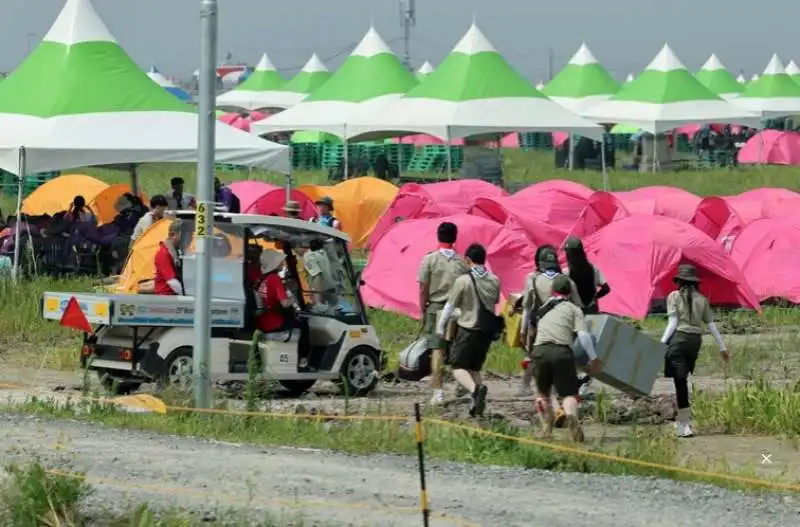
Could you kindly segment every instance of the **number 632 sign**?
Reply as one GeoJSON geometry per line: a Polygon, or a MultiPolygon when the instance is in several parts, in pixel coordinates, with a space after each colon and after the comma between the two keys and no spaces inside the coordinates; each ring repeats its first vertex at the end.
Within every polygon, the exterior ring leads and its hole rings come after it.
{"type": "Polygon", "coordinates": [[[195,237],[204,237],[208,235],[208,211],[206,203],[198,203],[196,212],[195,223],[195,237]]]}

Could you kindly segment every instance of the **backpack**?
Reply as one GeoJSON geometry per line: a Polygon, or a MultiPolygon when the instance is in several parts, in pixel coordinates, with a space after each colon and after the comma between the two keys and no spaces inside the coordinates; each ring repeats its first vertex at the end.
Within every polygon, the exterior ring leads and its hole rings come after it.
{"type": "Polygon", "coordinates": [[[491,336],[492,341],[500,340],[505,329],[505,319],[501,316],[496,315],[494,311],[488,309],[484,303],[478,291],[474,276],[470,272],[469,276],[472,281],[476,297],[479,305],[477,321],[478,329],[487,333],[491,336]]]}
{"type": "Polygon", "coordinates": [[[413,342],[400,353],[399,358],[399,364],[397,372],[397,377],[404,380],[417,382],[428,376],[432,373],[431,360],[432,350],[428,345],[427,337],[423,336],[413,342]]]}

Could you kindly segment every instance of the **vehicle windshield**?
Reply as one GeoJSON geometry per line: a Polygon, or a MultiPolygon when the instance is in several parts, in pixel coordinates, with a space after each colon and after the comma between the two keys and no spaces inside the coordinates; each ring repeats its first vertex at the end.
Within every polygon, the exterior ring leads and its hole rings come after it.
{"type": "MultiPolygon", "coordinates": [[[[269,225],[248,225],[215,222],[211,240],[212,262],[212,295],[216,298],[240,298],[247,286],[248,266],[258,266],[258,259],[252,259],[262,250],[278,250],[286,255],[286,271],[282,273],[286,287],[297,298],[300,309],[311,314],[334,317],[349,323],[360,324],[366,321],[363,305],[357,290],[357,279],[345,241],[306,230],[285,228],[269,225]],[[256,252],[249,251],[247,247],[254,247],[256,252]],[[239,287],[231,287],[235,282],[239,287]]],[[[183,220],[181,243],[183,257],[186,262],[194,259],[196,251],[195,224],[190,220],[183,220]]],[[[184,266],[184,280],[187,294],[194,294],[194,263],[184,266]]]]}

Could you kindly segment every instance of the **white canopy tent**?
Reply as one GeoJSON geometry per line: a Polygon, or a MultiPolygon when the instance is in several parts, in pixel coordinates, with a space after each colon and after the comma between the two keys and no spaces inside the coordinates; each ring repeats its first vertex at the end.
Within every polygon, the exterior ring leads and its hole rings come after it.
{"type": "MultiPolygon", "coordinates": [[[[197,162],[198,122],[197,111],[151,81],[125,53],[113,37],[88,0],[68,0],[42,42],[11,75],[0,84],[0,168],[17,175],[20,181],[17,210],[20,214],[23,181],[26,174],[93,165],[125,165],[130,167],[147,162],[197,162]]],[[[286,173],[291,170],[289,149],[219,123],[216,128],[216,160],[226,163],[255,166],[286,173]]],[[[15,270],[19,262],[18,247],[16,242],[15,270]]]]}

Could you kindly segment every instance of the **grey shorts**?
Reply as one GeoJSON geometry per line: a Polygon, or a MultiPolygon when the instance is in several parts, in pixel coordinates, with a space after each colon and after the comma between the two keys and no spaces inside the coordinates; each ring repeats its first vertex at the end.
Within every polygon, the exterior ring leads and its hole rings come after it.
{"type": "Polygon", "coordinates": [[[437,315],[443,308],[445,304],[432,303],[427,306],[424,315],[424,333],[428,341],[428,348],[442,350],[446,349],[446,342],[443,337],[437,334],[437,315]]]}

